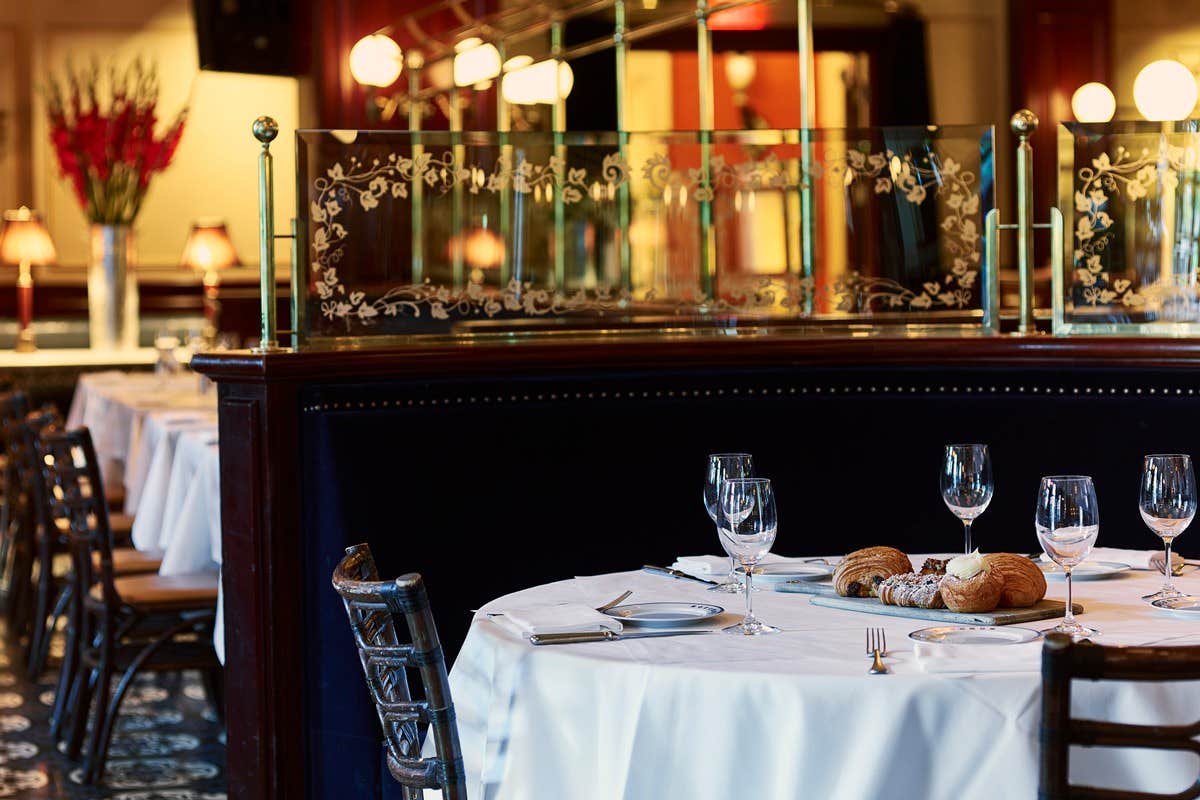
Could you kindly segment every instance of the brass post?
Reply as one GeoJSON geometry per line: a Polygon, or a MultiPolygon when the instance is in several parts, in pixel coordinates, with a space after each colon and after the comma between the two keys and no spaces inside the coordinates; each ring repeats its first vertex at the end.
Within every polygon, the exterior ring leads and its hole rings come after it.
{"type": "Polygon", "coordinates": [[[1018,242],[1017,248],[1020,298],[1018,334],[1027,335],[1036,333],[1036,324],[1034,316],[1034,244],[1033,199],[1032,194],[1033,172],[1032,148],[1028,138],[1037,130],[1039,120],[1030,109],[1022,109],[1011,116],[1010,127],[1019,140],[1016,154],[1017,214],[1016,226],[1018,242]]]}
{"type": "Polygon", "coordinates": [[[257,352],[271,352],[279,349],[277,338],[274,241],[273,160],[269,150],[270,144],[277,136],[279,131],[278,123],[270,117],[260,116],[252,125],[253,136],[263,145],[259,157],[259,175],[260,263],[261,340],[257,352]]]}
{"type": "MultiPolygon", "coordinates": [[[[425,152],[419,132],[422,127],[422,102],[418,99],[420,91],[420,74],[424,64],[423,55],[418,51],[410,51],[406,58],[406,65],[408,73],[409,95],[408,122],[411,135],[411,150],[414,163],[418,163],[425,152]]],[[[419,285],[423,282],[425,273],[423,207],[424,180],[414,180],[412,185],[411,208],[411,283],[419,285]]]]}
{"type": "MultiPolygon", "coordinates": [[[[812,0],[797,0],[798,20],[798,41],[800,116],[799,120],[801,153],[799,182],[800,206],[801,255],[800,273],[804,277],[812,277],[815,267],[815,228],[812,175],[812,91],[813,77],[812,0]]],[[[811,295],[806,300],[805,312],[810,313],[814,310],[811,295]]]]}
{"type": "MultiPolygon", "coordinates": [[[[556,289],[565,292],[567,280],[566,269],[566,240],[565,208],[561,189],[565,175],[559,175],[556,184],[551,184],[555,189],[553,200],[554,206],[554,281],[556,289]]],[[[556,100],[553,107],[552,125],[555,156],[565,164],[567,154],[563,134],[566,128],[566,112],[565,99],[558,94],[556,85],[556,100]]],[[[556,64],[562,51],[562,23],[558,17],[554,16],[551,22],[551,46],[550,53],[556,64]]]]}
{"type": "MultiPolygon", "coordinates": [[[[712,35],[709,26],[709,0],[698,0],[696,4],[700,158],[700,180],[704,188],[711,189],[710,165],[714,122],[714,100],[712,35]]],[[[719,290],[718,282],[712,200],[699,200],[700,226],[700,260],[702,292],[715,304],[719,290]]]]}
{"type": "MultiPolygon", "coordinates": [[[[626,17],[624,0],[614,0],[614,30],[613,34],[616,89],[616,125],[619,154],[623,161],[628,161],[627,96],[627,66],[626,17]]],[[[631,197],[627,180],[618,189],[620,285],[631,293],[633,289],[632,266],[632,253],[628,235],[631,221],[631,197]]]]}

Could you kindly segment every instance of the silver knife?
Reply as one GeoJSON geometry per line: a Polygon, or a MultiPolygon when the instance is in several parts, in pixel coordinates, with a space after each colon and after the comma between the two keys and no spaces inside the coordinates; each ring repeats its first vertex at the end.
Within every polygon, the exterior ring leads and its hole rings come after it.
{"type": "Polygon", "coordinates": [[[642,571],[653,574],[661,575],[678,579],[696,581],[711,586],[719,585],[717,581],[708,580],[694,576],[685,572],[672,568],[647,565],[643,565],[642,571]]]}
{"type": "Polygon", "coordinates": [[[531,635],[528,640],[534,645],[541,645],[594,642],[599,641],[617,641],[629,639],[711,634],[716,631],[706,629],[702,630],[668,631],[624,633],[619,634],[613,631],[607,630],[572,633],[540,634],[531,635]]]}

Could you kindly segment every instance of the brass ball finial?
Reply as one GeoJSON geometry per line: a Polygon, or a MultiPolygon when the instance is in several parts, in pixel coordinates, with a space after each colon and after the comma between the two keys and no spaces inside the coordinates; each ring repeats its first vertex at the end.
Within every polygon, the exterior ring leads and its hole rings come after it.
{"type": "Polygon", "coordinates": [[[1021,109],[1012,115],[1010,119],[1010,127],[1014,134],[1022,138],[1027,138],[1035,132],[1039,124],[1038,116],[1032,111],[1028,109],[1021,109]]]}
{"type": "Polygon", "coordinates": [[[279,130],[278,123],[272,118],[268,116],[261,116],[254,121],[252,128],[252,132],[256,139],[265,145],[267,145],[277,137],[279,130]]]}

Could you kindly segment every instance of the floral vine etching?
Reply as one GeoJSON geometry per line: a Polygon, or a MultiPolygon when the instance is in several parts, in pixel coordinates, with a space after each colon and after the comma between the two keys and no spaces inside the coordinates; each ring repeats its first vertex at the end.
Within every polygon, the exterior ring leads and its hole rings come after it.
{"type": "Polygon", "coordinates": [[[1090,307],[1119,304],[1132,308],[1142,307],[1151,299],[1178,292],[1171,287],[1159,285],[1136,288],[1128,278],[1113,277],[1106,268],[1104,254],[1111,248],[1116,236],[1110,203],[1113,198],[1122,197],[1134,204],[1159,187],[1161,170],[1161,192],[1173,192],[1178,185],[1180,170],[1195,171],[1199,165],[1195,148],[1169,145],[1164,152],[1145,148],[1136,153],[1119,144],[1113,158],[1106,152],[1091,160],[1091,165],[1078,170],[1079,184],[1074,194],[1075,212],[1072,292],[1090,307]]]}
{"type": "Polygon", "coordinates": [[[818,288],[812,279],[792,276],[737,278],[719,274],[720,294],[714,298],[697,289],[686,296],[658,297],[655,288],[637,294],[624,286],[562,291],[512,279],[499,291],[472,280],[457,288],[425,283],[396,286],[374,298],[345,284],[337,269],[350,233],[339,219],[352,203],[369,213],[385,198],[414,200],[418,191],[443,195],[455,190],[477,195],[506,193],[533,195],[537,201],[570,205],[612,202],[620,189],[631,191],[631,165],[617,152],[606,154],[594,175],[554,155],[543,164],[501,155],[490,169],[459,161],[452,150],[406,156],[395,154],[365,162],[352,155],[345,164],[338,162],[313,181],[309,213],[311,224],[311,281],[324,319],[371,326],[380,317],[428,315],[437,320],[471,316],[494,317],[504,312],[534,316],[591,313],[599,315],[631,307],[634,303],[658,303],[680,315],[725,313],[766,314],[777,309],[806,316],[819,292],[825,292],[839,312],[866,313],[879,309],[919,311],[938,308],[963,309],[974,303],[982,249],[980,230],[981,201],[975,175],[952,158],[933,155],[919,165],[910,154],[830,149],[804,173],[772,154],[734,164],[717,154],[702,168],[675,169],[666,153],[656,153],[641,165],[635,203],[685,193],[697,202],[713,202],[719,190],[798,190],[825,180],[828,186],[866,184],[875,195],[895,195],[918,207],[935,196],[944,250],[950,262],[948,272],[915,288],[884,277],[864,276],[856,271],[818,288]]]}

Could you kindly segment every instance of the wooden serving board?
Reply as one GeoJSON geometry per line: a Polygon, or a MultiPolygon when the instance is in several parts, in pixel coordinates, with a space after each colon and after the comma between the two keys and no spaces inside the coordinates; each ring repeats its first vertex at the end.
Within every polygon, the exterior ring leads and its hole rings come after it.
{"type": "MultiPolygon", "coordinates": [[[[859,598],[841,597],[834,594],[817,594],[811,599],[812,604],[831,608],[898,617],[914,618],[952,624],[984,625],[995,626],[1025,623],[1040,620],[1062,617],[1065,612],[1065,601],[1044,599],[1033,606],[1025,608],[999,608],[989,612],[973,613],[958,613],[943,609],[927,609],[885,605],[876,598],[859,598]]],[[[1074,603],[1074,614],[1082,614],[1084,609],[1080,604],[1074,603]]]]}

